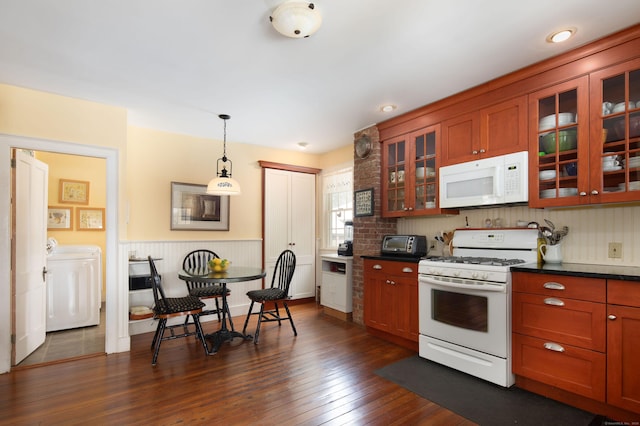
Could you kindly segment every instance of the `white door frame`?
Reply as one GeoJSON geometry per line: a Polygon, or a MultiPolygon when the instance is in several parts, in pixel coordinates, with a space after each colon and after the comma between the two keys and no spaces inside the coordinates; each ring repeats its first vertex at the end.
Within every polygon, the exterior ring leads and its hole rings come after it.
{"type": "Polygon", "coordinates": [[[106,353],[122,352],[130,350],[130,340],[128,330],[128,322],[126,317],[127,305],[126,291],[118,287],[119,265],[118,230],[119,150],[111,148],[2,134],[0,134],[0,374],[11,370],[11,326],[12,322],[11,301],[11,210],[10,163],[12,147],[35,150],[94,157],[106,159],[106,260],[105,264],[106,278],[106,334],[105,349],[106,353]]]}

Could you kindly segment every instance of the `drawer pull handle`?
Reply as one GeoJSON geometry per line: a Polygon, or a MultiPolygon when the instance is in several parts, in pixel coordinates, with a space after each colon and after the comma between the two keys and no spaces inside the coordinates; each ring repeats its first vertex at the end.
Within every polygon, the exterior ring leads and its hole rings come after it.
{"type": "Polygon", "coordinates": [[[617,318],[617,316],[611,314],[606,317],[610,320],[616,320],[617,318]]]}
{"type": "Polygon", "coordinates": [[[544,301],[545,304],[555,306],[564,306],[565,304],[562,300],[554,298],[545,298],[544,301]]]}
{"type": "Polygon", "coordinates": [[[412,273],[413,271],[413,269],[409,267],[404,267],[402,270],[403,273],[412,273]]]}
{"type": "Polygon", "coordinates": [[[542,286],[546,289],[557,290],[565,290],[565,286],[559,283],[555,282],[547,282],[542,286]]]}
{"type": "Polygon", "coordinates": [[[378,264],[374,264],[372,268],[377,270],[381,270],[382,268],[382,266],[378,264]]]}
{"type": "Polygon", "coordinates": [[[544,348],[552,351],[559,352],[564,352],[565,350],[561,345],[554,343],[547,342],[545,343],[544,344],[544,348]]]}

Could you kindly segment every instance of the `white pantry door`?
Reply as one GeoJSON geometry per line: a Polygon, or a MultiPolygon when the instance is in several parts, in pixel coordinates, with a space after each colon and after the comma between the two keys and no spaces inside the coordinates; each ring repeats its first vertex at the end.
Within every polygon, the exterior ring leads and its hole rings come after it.
{"type": "Polygon", "coordinates": [[[46,257],[48,186],[48,165],[20,150],[16,150],[15,163],[13,208],[15,213],[14,235],[15,249],[15,326],[14,365],[17,364],[45,342],[46,332],[46,257]]]}

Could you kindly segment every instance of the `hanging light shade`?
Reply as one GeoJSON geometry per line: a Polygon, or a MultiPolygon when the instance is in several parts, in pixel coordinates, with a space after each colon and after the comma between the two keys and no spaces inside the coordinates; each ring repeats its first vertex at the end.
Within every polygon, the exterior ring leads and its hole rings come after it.
{"type": "Polygon", "coordinates": [[[293,0],[288,0],[278,6],[274,11],[270,17],[270,21],[276,30],[283,35],[293,38],[303,38],[308,37],[318,30],[322,21],[322,16],[313,3],[293,0]]]}
{"type": "Polygon", "coordinates": [[[224,131],[223,156],[217,160],[216,169],[216,177],[209,182],[206,190],[207,194],[216,195],[237,195],[241,194],[240,184],[236,180],[232,178],[232,161],[226,157],[226,121],[231,117],[226,114],[220,114],[219,116],[224,122],[224,131]],[[227,164],[229,168],[227,171],[227,164]]]}

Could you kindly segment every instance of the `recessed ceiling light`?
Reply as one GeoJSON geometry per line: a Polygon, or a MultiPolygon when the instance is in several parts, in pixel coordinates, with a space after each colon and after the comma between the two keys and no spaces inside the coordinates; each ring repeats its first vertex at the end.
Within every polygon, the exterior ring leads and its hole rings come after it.
{"type": "Polygon", "coordinates": [[[308,145],[308,143],[306,142],[298,142],[297,144],[300,150],[306,150],[306,149],[308,145]]]}
{"type": "Polygon", "coordinates": [[[575,28],[568,28],[553,33],[546,37],[546,41],[550,43],[560,43],[565,41],[572,37],[577,31],[575,28]]]}
{"type": "Polygon", "coordinates": [[[385,112],[390,112],[396,109],[397,108],[396,105],[390,104],[386,105],[384,105],[380,107],[380,111],[385,112]]]}

